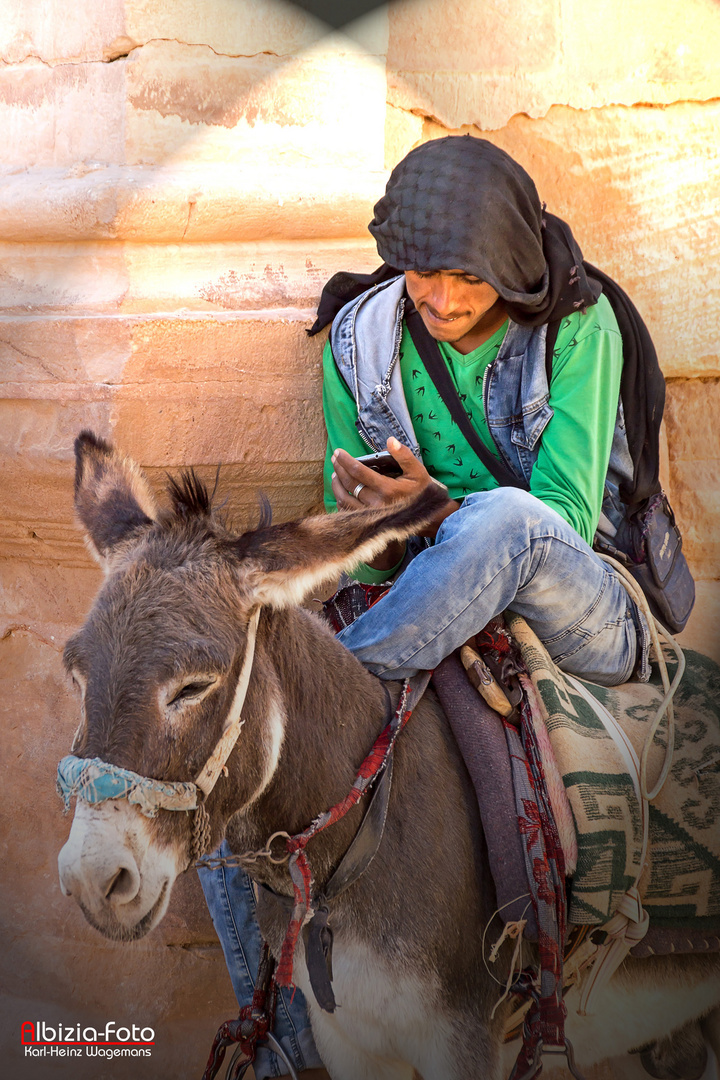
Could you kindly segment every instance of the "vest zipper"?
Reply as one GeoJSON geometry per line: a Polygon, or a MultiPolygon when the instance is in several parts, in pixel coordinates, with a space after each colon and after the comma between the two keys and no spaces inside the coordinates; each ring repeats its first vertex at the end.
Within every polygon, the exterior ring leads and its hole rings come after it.
{"type": "Polygon", "coordinates": [[[356,429],[358,433],[365,443],[369,447],[376,452],[381,452],[380,448],[372,441],[368,435],[366,435],[362,428],[358,418],[358,422],[356,424],[356,429]]]}
{"type": "Polygon", "coordinates": [[[395,366],[399,358],[400,346],[403,330],[403,322],[405,303],[405,298],[402,296],[399,302],[398,309],[393,350],[393,358],[384,378],[383,382],[383,386],[388,386],[395,366]]]}
{"type": "Polygon", "coordinates": [[[487,365],[483,375],[482,392],[483,407],[485,412],[485,420],[490,437],[495,448],[498,452],[499,460],[503,460],[502,452],[496,442],[489,422],[488,399],[488,382],[490,371],[494,367],[495,359],[487,365]]]}

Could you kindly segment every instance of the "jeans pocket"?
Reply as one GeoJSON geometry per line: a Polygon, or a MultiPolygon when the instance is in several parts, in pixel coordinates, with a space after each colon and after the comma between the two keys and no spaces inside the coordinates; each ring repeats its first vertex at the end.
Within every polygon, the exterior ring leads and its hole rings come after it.
{"type": "Polygon", "coordinates": [[[565,642],[566,646],[575,645],[560,655],[552,655],[555,662],[561,670],[595,683],[607,686],[619,685],[630,678],[635,668],[637,653],[637,635],[632,612],[628,609],[625,617],[618,623],[607,624],[600,630],[593,634],[574,632],[573,640],[565,642]]]}
{"type": "Polygon", "coordinates": [[[544,641],[546,648],[557,665],[563,670],[603,685],[616,685],[630,677],[634,668],[637,651],[637,634],[631,603],[622,584],[611,570],[605,570],[601,586],[592,602],[578,619],[559,634],[544,641]]]}

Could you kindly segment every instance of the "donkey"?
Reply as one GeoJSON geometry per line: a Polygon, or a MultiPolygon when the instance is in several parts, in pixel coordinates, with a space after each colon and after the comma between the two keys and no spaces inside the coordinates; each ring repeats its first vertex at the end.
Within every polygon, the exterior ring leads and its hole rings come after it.
{"type": "MultiPolygon", "coordinates": [[[[171,509],[160,512],[138,467],[87,431],[76,442],[75,505],[91,548],[107,575],[85,624],[65,647],[64,662],[81,696],[82,717],[73,752],[165,781],[188,781],[200,773],[235,706],[252,612],[261,612],[239,739],[206,803],[212,848],[226,835],[233,852],[257,851],[278,829],[294,835],[348,793],[363,758],[386,722],[386,690],[336,639],[321,619],[297,605],[319,585],[421,527],[437,510],[433,484],[412,503],[260,527],[237,537],[213,511],[206,490],[192,474],[169,486],[171,509]]],[[[332,903],[334,991],[339,1007],[333,1014],[319,1009],[310,985],[301,934],[294,957],[294,981],[305,992],[317,1047],[333,1080],[411,1080],[414,1069],[426,1080],[497,1080],[505,1074],[501,1040],[509,1006],[493,1009],[500,993],[483,956],[483,933],[496,905],[474,792],[435,695],[428,690],[396,744],[393,788],[382,842],[367,871],[332,903]]],[[[99,932],[118,941],[137,940],[159,923],[167,909],[174,881],[188,866],[192,815],[162,811],[149,818],[127,800],[112,799],[94,806],[78,798],[70,836],[59,857],[60,884],[99,932]]],[[[708,1014],[720,1001],[719,964],[712,956],[626,960],[594,1016],[578,1017],[570,990],[567,1029],[581,1067],[650,1043],[708,1014]]],[[[352,841],[365,809],[359,803],[345,818],[312,839],[307,849],[316,883],[323,885],[352,841]]],[[[259,925],[276,956],[287,930],[287,908],[262,890],[259,925]]],[[[256,881],[282,896],[293,895],[287,868],[262,859],[247,867],[256,881]]],[[[511,958],[502,949],[495,976],[504,982],[511,958]]]]}

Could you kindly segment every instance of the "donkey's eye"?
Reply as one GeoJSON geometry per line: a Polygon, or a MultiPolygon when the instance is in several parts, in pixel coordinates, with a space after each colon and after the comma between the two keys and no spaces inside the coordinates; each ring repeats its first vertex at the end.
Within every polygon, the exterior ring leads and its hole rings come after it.
{"type": "Polygon", "coordinates": [[[215,680],[209,681],[195,681],[187,683],[180,688],[168,702],[169,705],[175,704],[200,698],[213,686],[215,680]]]}

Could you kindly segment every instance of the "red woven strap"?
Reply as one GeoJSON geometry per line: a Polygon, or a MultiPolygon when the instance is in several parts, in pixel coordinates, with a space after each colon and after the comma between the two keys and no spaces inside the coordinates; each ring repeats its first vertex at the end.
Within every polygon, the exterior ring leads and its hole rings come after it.
{"type": "MultiPolygon", "coordinates": [[[[283,987],[292,985],[294,954],[300,932],[311,903],[312,875],[305,848],[310,839],[345,816],[367,791],[385,763],[398,736],[410,718],[413,708],[406,708],[410,690],[410,680],[405,680],[394,716],[377,738],[370,752],[361,764],[352,787],[345,798],[317,817],[305,831],[286,840],[286,849],[290,852],[289,869],[294,891],[294,905],[291,918],[282,947],[276,977],[277,985],[283,987]]],[[[418,698],[414,697],[413,706],[418,698]]]]}
{"type": "Polygon", "coordinates": [[[272,976],[272,963],[267,945],[265,944],[261,959],[251,1004],[241,1008],[237,1019],[228,1021],[221,1025],[216,1034],[202,1080],[214,1080],[223,1063],[227,1047],[232,1043],[239,1043],[248,1065],[255,1060],[258,1041],[264,1038],[273,1027],[277,989],[272,976]]]}
{"type": "Polygon", "coordinates": [[[289,869],[294,891],[294,907],[282,947],[276,975],[276,980],[279,986],[286,987],[293,985],[292,978],[293,974],[294,952],[305,917],[310,905],[311,880],[311,871],[305,850],[293,852],[289,864],[289,869]]]}

